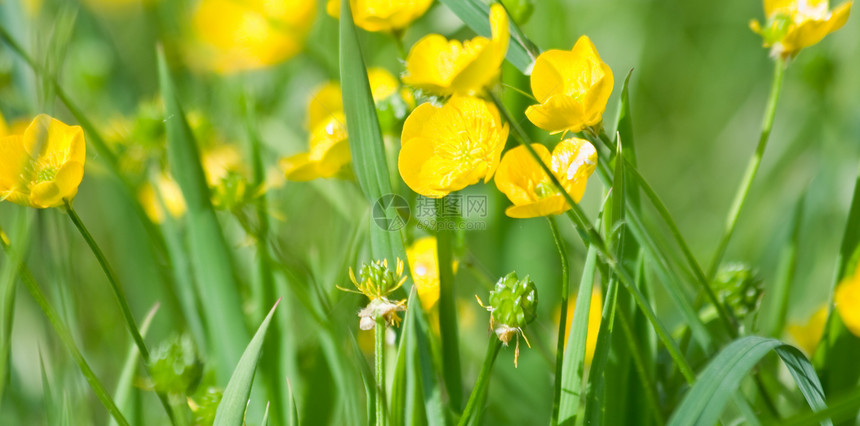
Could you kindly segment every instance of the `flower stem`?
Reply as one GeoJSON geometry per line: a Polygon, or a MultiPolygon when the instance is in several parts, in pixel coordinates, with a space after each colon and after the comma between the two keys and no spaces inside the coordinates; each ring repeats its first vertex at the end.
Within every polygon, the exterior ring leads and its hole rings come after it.
{"type": "Polygon", "coordinates": [[[773,80],[762,123],[761,131],[757,147],[749,162],[743,179],[738,189],[725,223],[726,227],[709,266],[708,275],[709,280],[713,279],[726,250],[735,228],[738,219],[758,170],[772,129],[777,103],[781,90],[785,66],[785,60],[778,57],[775,61],[773,80]]]}
{"type": "Polygon", "coordinates": [[[386,399],[385,394],[385,381],[384,358],[385,344],[384,346],[386,327],[385,319],[380,315],[376,320],[376,324],[374,328],[375,332],[375,373],[377,385],[377,391],[375,407],[376,409],[376,426],[385,426],[385,403],[386,399]]]}
{"type": "MultiPolygon", "coordinates": [[[[116,298],[120,305],[121,311],[130,332],[144,362],[147,372],[149,372],[150,362],[150,355],[129,307],[127,299],[115,273],[106,258],[104,254],[73,207],[68,199],[64,199],[65,209],[70,218],[86,242],[97,259],[110,284],[116,298]]],[[[172,424],[176,424],[171,406],[166,396],[161,392],[157,392],[159,398],[170,419],[172,424]]]]}
{"type": "Polygon", "coordinates": [[[443,373],[451,407],[455,411],[459,411],[462,406],[462,386],[461,367],[459,353],[458,330],[453,283],[454,276],[452,267],[453,261],[453,217],[457,212],[454,203],[443,198],[436,200],[437,251],[440,283],[439,314],[439,319],[443,358],[443,373]]]}
{"type": "Polygon", "coordinates": [[[558,331],[553,400],[552,425],[557,424],[560,405],[561,394],[562,372],[564,345],[566,335],[567,315],[569,300],[569,265],[565,244],[553,219],[547,216],[547,221],[553,235],[560,259],[562,280],[561,285],[561,310],[558,331]]]}
{"type": "MultiPolygon", "coordinates": [[[[18,268],[22,282],[48,319],[55,331],[71,354],[93,391],[114,419],[120,425],[129,425],[129,424],[96,376],[79,350],[70,332],[60,318],[58,314],[50,304],[27,267],[22,262],[18,268]]],[[[8,254],[13,255],[11,246],[1,237],[0,244],[8,254]]]]}
{"type": "Polygon", "coordinates": [[[485,359],[475,385],[469,398],[465,409],[458,423],[458,426],[464,426],[468,424],[469,420],[475,413],[482,398],[486,391],[492,369],[501,347],[501,341],[493,335],[491,335],[486,354],[485,359]]]}

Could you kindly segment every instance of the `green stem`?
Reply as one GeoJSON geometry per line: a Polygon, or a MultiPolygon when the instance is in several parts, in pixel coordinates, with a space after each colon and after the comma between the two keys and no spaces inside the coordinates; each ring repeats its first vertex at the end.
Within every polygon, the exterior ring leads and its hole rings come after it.
{"type": "MultiPolygon", "coordinates": [[[[127,426],[129,424],[96,376],[84,358],[71,335],[58,314],[49,303],[29,270],[23,262],[19,265],[20,277],[25,286],[48,319],[55,331],[69,351],[89,384],[98,398],[118,424],[127,426]]],[[[14,254],[11,247],[4,239],[0,238],[0,244],[9,255],[14,254]]],[[[0,233],[4,232],[0,228],[0,233]]]]}
{"type": "MultiPolygon", "coordinates": [[[[149,372],[150,362],[150,355],[129,307],[127,299],[116,275],[104,254],[72,206],[68,199],[64,199],[65,210],[95,256],[103,271],[107,277],[116,298],[120,305],[121,311],[129,330],[145,364],[147,372],[149,372]]],[[[175,420],[173,415],[173,411],[167,397],[161,392],[157,392],[158,396],[172,423],[175,424],[175,420]]]]}
{"type": "Polygon", "coordinates": [[[565,244],[560,234],[557,226],[552,218],[547,217],[547,221],[551,230],[560,257],[562,282],[561,283],[561,309],[558,330],[556,358],[553,401],[552,424],[556,425],[558,422],[561,394],[562,380],[562,372],[565,338],[567,334],[566,330],[569,299],[569,264],[565,244]]]}
{"type": "Polygon", "coordinates": [[[449,396],[451,408],[455,411],[459,411],[462,406],[462,378],[459,352],[458,329],[453,282],[453,232],[450,220],[453,212],[446,211],[446,198],[436,199],[437,252],[440,283],[439,314],[440,329],[443,357],[443,373],[449,396]]]}
{"type": "Polygon", "coordinates": [[[781,90],[785,66],[785,60],[779,57],[775,62],[773,80],[762,123],[761,131],[757,147],[749,162],[743,179],[738,189],[726,220],[725,229],[710,264],[707,277],[712,280],[724,255],[737,223],[739,216],[747,198],[753,182],[758,170],[772,129],[777,103],[781,90]]]}
{"type": "Polygon", "coordinates": [[[468,401],[465,409],[458,423],[458,426],[465,426],[469,420],[475,413],[478,408],[479,403],[482,399],[481,397],[487,387],[492,369],[501,347],[501,341],[493,335],[490,338],[484,362],[474,387],[468,401]]]}
{"type": "Polygon", "coordinates": [[[497,106],[500,112],[509,123],[518,142],[526,148],[555,186],[557,191],[562,194],[571,209],[567,211],[567,215],[573,222],[580,236],[586,245],[593,245],[609,268],[611,268],[620,281],[631,293],[637,305],[652,325],[658,337],[664,345],[688,383],[693,383],[695,379],[695,374],[666,328],[659,320],[653,310],[639,290],[635,285],[631,276],[614,254],[609,251],[601,236],[588,221],[585,214],[579,206],[565,190],[556,177],[531,146],[527,139],[527,136],[516,120],[513,119],[496,94],[490,92],[490,96],[497,106]]]}
{"type": "Polygon", "coordinates": [[[376,426],[385,426],[385,403],[386,399],[385,394],[385,382],[384,357],[385,347],[384,343],[385,339],[386,326],[385,319],[381,316],[376,318],[375,333],[375,373],[377,386],[376,405],[375,403],[376,413],[376,426]]]}

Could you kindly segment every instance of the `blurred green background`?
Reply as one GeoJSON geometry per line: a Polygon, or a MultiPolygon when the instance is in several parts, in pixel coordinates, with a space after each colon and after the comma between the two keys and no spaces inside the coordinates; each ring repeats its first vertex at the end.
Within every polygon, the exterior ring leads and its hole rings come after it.
{"type": "MultiPolygon", "coordinates": [[[[774,67],[758,36],[748,29],[749,19],[763,19],[760,1],[696,2],[677,0],[537,1],[523,32],[542,49],[569,49],[581,34],[590,36],[617,82],[604,118],[611,130],[621,82],[631,68],[630,92],[639,169],[667,205],[700,262],[706,265],[716,247],[731,200],[755,145],[774,67]]],[[[725,260],[753,265],[768,286],[774,281],[780,252],[788,239],[791,210],[806,192],[798,267],[790,297],[789,320],[803,321],[828,298],[860,153],[860,25],[854,17],[844,27],[790,62],[768,150],[725,260]]],[[[0,24],[40,63],[58,74],[61,87],[105,133],[119,116],[134,119],[158,95],[155,50],[156,41],[182,38],[195,1],[153,1],[147,6],[107,6],[105,1],[0,1],[0,24]],[[42,3],[38,15],[26,12],[35,3],[42,3]]],[[[477,375],[486,345],[488,315],[474,301],[474,293],[486,298],[488,281],[514,270],[532,276],[540,293],[539,318],[527,331],[533,349],[522,348],[519,369],[512,368],[513,350],[504,350],[493,375],[487,421],[491,424],[538,424],[549,420],[560,273],[557,255],[545,219],[514,220],[503,216],[508,202],[491,184],[471,187],[464,193],[488,195],[487,231],[467,231],[455,288],[460,299],[461,347],[467,390],[477,375]]],[[[240,146],[249,165],[242,98],[253,98],[265,151],[264,164],[277,175],[277,158],[306,150],[305,108],[314,87],[337,76],[337,24],[321,3],[305,51],[283,64],[226,77],[174,68],[182,106],[199,114],[216,137],[240,146]]],[[[335,284],[350,288],[346,273],[356,228],[366,227],[364,201],[356,184],[343,180],[319,180],[307,183],[287,182],[268,191],[275,261],[305,272],[301,285],[318,286],[336,301],[329,314],[355,334],[361,298],[335,291],[335,284]]],[[[96,373],[112,391],[131,341],[107,283],[93,256],[60,210],[35,212],[27,263],[70,327],[96,373]]],[[[74,204],[121,277],[136,317],[141,318],[154,303],[163,302],[146,341],[153,346],[188,330],[174,295],[159,276],[157,260],[129,198],[90,148],[85,178],[74,204]]],[[[0,424],[54,424],[55,414],[69,409],[75,419],[102,424],[107,416],[29,295],[20,290],[15,302],[9,382],[2,400],[0,424]],[[54,394],[44,393],[40,359],[54,394]]],[[[364,393],[364,388],[338,389],[322,356],[316,326],[279,273],[275,293],[285,298],[278,314],[283,328],[266,345],[280,345],[304,424],[337,423],[343,414],[336,406],[338,392],[364,393]]],[[[75,121],[46,82],[5,44],[0,43],[0,111],[8,122],[46,112],[74,125],[75,121]]],[[[255,305],[250,296],[256,276],[254,247],[233,212],[220,213],[234,255],[250,330],[269,307],[255,305]]],[[[474,34],[442,5],[436,4],[405,33],[406,47],[431,31],[462,39],[474,34]]],[[[399,73],[403,70],[390,36],[362,33],[366,63],[399,73]]],[[[564,228],[572,249],[572,282],[577,284],[585,249],[570,227],[564,228]]],[[[590,181],[582,207],[594,218],[604,193],[597,177],[590,181]]],[[[657,311],[671,329],[681,320],[670,300],[657,291],[657,311]]],[[[33,212],[0,202],[0,225],[12,230],[17,216],[33,212]]],[[[528,91],[528,79],[506,64],[502,81],[528,91]]],[[[522,110],[531,101],[508,89],[504,97],[513,110],[522,110]]],[[[258,424],[264,394],[258,393],[248,423],[258,424]]],[[[143,411],[160,411],[153,393],[145,393],[143,411]]],[[[522,117],[522,123],[537,140],[551,140],[522,117]]],[[[133,181],[146,179],[146,169],[129,171],[133,181]]],[[[177,58],[181,52],[168,41],[167,54],[177,58]]],[[[360,241],[359,259],[367,259],[367,243],[360,241]]],[[[388,138],[397,147],[397,130],[388,138]]]]}

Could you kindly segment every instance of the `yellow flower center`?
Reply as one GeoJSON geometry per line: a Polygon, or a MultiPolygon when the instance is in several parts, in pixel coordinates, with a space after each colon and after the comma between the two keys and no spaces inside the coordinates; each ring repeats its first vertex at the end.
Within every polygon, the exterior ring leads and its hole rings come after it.
{"type": "Polygon", "coordinates": [[[558,195],[559,193],[554,186],[551,181],[546,180],[539,183],[535,186],[534,191],[537,196],[539,200],[547,198],[551,196],[558,195]]]}

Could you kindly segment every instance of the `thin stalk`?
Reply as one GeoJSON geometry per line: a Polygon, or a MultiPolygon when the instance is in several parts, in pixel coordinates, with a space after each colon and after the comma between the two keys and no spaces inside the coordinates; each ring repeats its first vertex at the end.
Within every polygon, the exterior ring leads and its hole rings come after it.
{"type": "Polygon", "coordinates": [[[556,425],[558,422],[561,394],[562,380],[562,369],[563,363],[565,338],[567,334],[566,330],[569,299],[569,264],[565,244],[553,219],[547,216],[547,221],[552,233],[560,259],[562,280],[561,285],[561,309],[558,330],[556,358],[554,386],[552,420],[552,425],[556,425]]]}
{"type": "MultiPolygon", "coordinates": [[[[107,277],[116,298],[120,305],[121,311],[130,332],[144,362],[147,371],[149,374],[150,360],[150,355],[128,304],[127,299],[116,275],[104,254],[90,233],[85,225],[72,206],[68,199],[64,199],[65,210],[95,256],[103,271],[107,277]]],[[[166,396],[161,392],[156,392],[173,425],[175,421],[171,405],[166,396]]]]}
{"type": "Polygon", "coordinates": [[[744,176],[738,189],[726,220],[725,229],[710,264],[708,271],[708,278],[712,280],[724,255],[737,223],[739,216],[747,198],[761,162],[773,125],[777,103],[781,90],[786,62],[781,58],[776,58],[774,68],[774,75],[770,93],[763,118],[760,136],[757,147],[749,162],[744,176]]]}
{"type": "Polygon", "coordinates": [[[642,350],[638,342],[633,334],[631,321],[627,316],[624,309],[617,309],[615,312],[623,333],[631,350],[630,351],[631,357],[636,371],[642,384],[646,400],[652,413],[655,424],[661,425],[667,423],[662,415],[657,395],[657,387],[653,379],[646,369],[645,363],[642,356],[642,350]]]}
{"type": "Polygon", "coordinates": [[[443,374],[450,401],[451,408],[455,411],[459,411],[462,406],[462,377],[459,353],[458,329],[453,282],[454,277],[452,268],[453,260],[452,252],[454,235],[449,222],[450,216],[446,210],[445,198],[436,199],[437,252],[440,283],[439,318],[443,359],[443,374]]]}
{"type": "MultiPolygon", "coordinates": [[[[118,424],[126,426],[129,424],[96,376],[81,353],[69,331],[61,320],[59,315],[49,303],[26,265],[22,262],[19,266],[20,278],[31,295],[39,306],[70,353],[89,384],[98,398],[118,424]]],[[[0,237],[0,243],[9,256],[14,253],[8,242],[0,237]]],[[[4,232],[0,228],[0,233],[4,232]]]]}
{"type": "Polygon", "coordinates": [[[485,359],[475,385],[469,398],[465,409],[458,423],[458,426],[464,426],[468,424],[469,420],[479,408],[478,406],[487,387],[492,369],[501,347],[501,341],[493,335],[490,337],[485,359]]]}
{"type": "Polygon", "coordinates": [[[384,343],[385,339],[386,325],[385,320],[382,316],[378,316],[376,320],[375,331],[375,376],[377,384],[377,391],[375,407],[376,411],[376,426],[384,426],[386,417],[385,414],[385,384],[384,355],[385,347],[384,343]]]}
{"type": "Polygon", "coordinates": [[[490,93],[491,98],[510,125],[518,142],[526,148],[565,199],[571,209],[566,212],[586,245],[593,245],[601,256],[606,265],[613,271],[620,281],[631,293],[637,305],[652,325],[658,337],[664,345],[675,363],[688,383],[693,383],[695,379],[695,374],[666,328],[659,320],[653,310],[635,284],[631,276],[614,254],[610,252],[602,238],[589,222],[585,214],[579,206],[565,190],[556,177],[531,146],[524,131],[510,115],[497,95],[490,93]]]}

